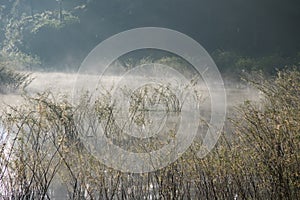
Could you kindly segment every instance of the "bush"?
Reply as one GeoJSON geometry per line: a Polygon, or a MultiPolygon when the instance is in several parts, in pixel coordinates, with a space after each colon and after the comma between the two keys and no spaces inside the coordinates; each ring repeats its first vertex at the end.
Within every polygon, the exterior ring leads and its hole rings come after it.
{"type": "Polygon", "coordinates": [[[33,79],[30,76],[30,74],[26,73],[17,72],[0,66],[0,93],[14,92],[15,91],[20,89],[24,89],[31,83],[33,79]]]}
{"type": "Polygon", "coordinates": [[[280,199],[300,199],[300,176],[299,172],[300,166],[300,72],[295,69],[293,70],[285,70],[278,73],[276,79],[270,80],[266,80],[263,76],[259,76],[255,81],[249,81],[259,90],[263,96],[263,100],[260,105],[247,101],[239,110],[240,114],[237,120],[234,121],[236,126],[236,135],[239,139],[236,145],[239,150],[240,161],[239,166],[240,172],[245,178],[253,180],[253,186],[248,185],[254,192],[255,198],[280,199]]]}
{"type": "MultiPolygon", "coordinates": [[[[205,199],[300,199],[300,179],[299,175],[300,157],[300,72],[296,70],[280,71],[275,79],[269,80],[260,75],[254,79],[248,80],[261,92],[263,99],[260,104],[247,101],[238,110],[237,117],[232,120],[234,126],[233,131],[223,135],[215,148],[207,157],[201,159],[196,155],[202,142],[196,139],[193,144],[178,160],[166,167],[153,172],[140,174],[122,173],[104,165],[91,155],[78,136],[87,132],[97,134],[97,123],[104,123],[106,136],[113,142],[119,142],[120,130],[116,128],[112,108],[110,104],[110,95],[105,93],[92,104],[89,95],[82,95],[78,105],[72,105],[64,98],[56,100],[51,93],[40,94],[34,97],[26,97],[24,104],[9,111],[3,116],[2,123],[7,133],[0,141],[0,195],[12,197],[19,199],[30,199],[51,198],[52,188],[58,183],[57,187],[64,188],[70,199],[143,199],[151,197],[155,199],[190,199],[198,197],[205,199]]],[[[133,120],[141,120],[144,124],[143,113],[144,109],[140,109],[141,104],[137,103],[133,109],[139,115],[133,120]]],[[[129,146],[131,142],[140,142],[132,140],[124,143],[129,146]]],[[[159,144],[151,143],[155,148],[159,144]]],[[[133,147],[146,147],[140,145],[133,147]]],[[[132,151],[140,151],[136,148],[132,151]]]]}

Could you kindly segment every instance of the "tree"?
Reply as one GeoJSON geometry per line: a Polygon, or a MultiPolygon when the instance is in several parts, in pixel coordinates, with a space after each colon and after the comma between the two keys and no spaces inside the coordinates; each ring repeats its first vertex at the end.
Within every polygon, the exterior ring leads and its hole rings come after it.
{"type": "Polygon", "coordinates": [[[26,40],[31,37],[33,37],[42,29],[46,27],[58,30],[69,24],[78,22],[78,18],[74,15],[73,15],[71,11],[63,9],[62,1],[58,1],[58,8],[53,8],[41,7],[39,12],[34,12],[33,7],[36,2],[32,0],[24,1],[17,0],[13,0],[1,5],[1,10],[4,14],[0,15],[0,27],[3,31],[1,36],[3,39],[0,45],[2,47],[0,53],[2,57],[8,63],[9,62],[10,67],[21,68],[25,68],[29,67],[33,65],[38,65],[41,63],[38,56],[30,52],[30,49],[26,40]]]}

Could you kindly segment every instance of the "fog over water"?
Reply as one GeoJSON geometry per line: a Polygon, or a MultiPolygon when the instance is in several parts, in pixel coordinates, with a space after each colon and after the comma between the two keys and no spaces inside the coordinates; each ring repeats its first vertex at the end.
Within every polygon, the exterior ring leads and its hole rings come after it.
{"type": "Polygon", "coordinates": [[[299,168],[300,162],[298,139],[300,128],[297,108],[300,59],[300,0],[254,0],[250,1],[234,0],[222,1],[200,0],[164,0],[158,1],[132,0],[0,0],[0,199],[185,199],[203,198],[208,199],[300,199],[299,168]],[[242,81],[243,76],[249,83],[242,81]]]}
{"type": "MultiPolygon", "coordinates": [[[[76,73],[70,73],[54,72],[48,73],[34,72],[32,75],[34,78],[33,82],[26,88],[26,92],[31,95],[32,95],[46,91],[51,91],[57,99],[62,95],[66,95],[71,99],[75,84],[76,85],[83,85],[91,87],[91,90],[95,89],[97,86],[94,84],[99,82],[100,77],[95,75],[79,75],[78,77],[76,73]]],[[[232,113],[232,108],[247,99],[254,100],[258,100],[258,92],[250,88],[245,86],[242,88],[237,84],[228,84],[225,85],[227,98],[227,117],[232,113]]],[[[0,94],[0,110],[5,109],[7,105],[5,104],[13,105],[17,106],[22,104],[23,99],[20,93],[15,93],[13,94],[0,94]]],[[[204,109],[204,115],[206,115],[206,110],[210,110],[210,100],[208,96],[206,85],[198,85],[198,88],[203,92],[203,96],[205,100],[202,104],[201,113],[204,109]]],[[[66,188],[62,187],[60,183],[58,184],[56,183],[51,185],[51,191],[55,191],[55,196],[64,198],[66,197],[66,188]]],[[[102,83],[108,86],[116,84],[123,77],[111,76],[102,77],[102,83]]],[[[200,137],[202,140],[207,128],[206,126],[199,126],[198,131],[196,138],[200,137]]],[[[187,115],[184,116],[189,116],[181,121],[187,124],[198,123],[195,121],[191,121],[194,117],[187,115]]],[[[131,84],[135,84],[144,77],[131,77],[129,81],[131,84]]],[[[159,121],[154,119],[155,123],[150,126],[156,130],[160,129],[159,121]]],[[[0,123],[0,132],[1,136],[0,139],[5,136],[5,132],[3,128],[0,123]]],[[[127,144],[123,144],[122,148],[127,148],[127,144]]],[[[161,116],[158,112],[158,117],[162,117],[161,116]]],[[[210,118],[206,116],[205,119],[210,118]]],[[[122,120],[126,118],[122,118],[122,120]]]]}
{"type": "MultiPolygon", "coordinates": [[[[31,76],[35,78],[30,85],[26,88],[26,92],[30,94],[40,93],[48,90],[52,92],[56,95],[61,94],[59,95],[65,94],[71,97],[74,87],[76,80],[77,74],[75,73],[49,72],[45,73],[39,72],[33,72],[31,76]]],[[[226,93],[227,97],[227,104],[228,108],[235,106],[241,103],[245,100],[258,100],[258,96],[259,96],[257,91],[247,86],[240,86],[240,84],[233,83],[229,85],[227,80],[227,84],[225,84],[226,93]]],[[[12,94],[0,94],[0,104],[1,108],[5,108],[5,104],[14,105],[19,105],[22,101],[21,92],[17,92],[12,94]]],[[[98,82],[100,76],[92,75],[80,75],[77,80],[82,81],[83,85],[91,83],[90,87],[94,89],[98,86],[93,85],[98,82]]],[[[105,84],[112,85],[116,84],[119,78],[114,76],[107,77],[103,77],[101,82],[105,84]]],[[[77,82],[77,86],[81,84],[81,82],[77,82]]],[[[205,86],[202,87],[205,88],[205,86]]]]}

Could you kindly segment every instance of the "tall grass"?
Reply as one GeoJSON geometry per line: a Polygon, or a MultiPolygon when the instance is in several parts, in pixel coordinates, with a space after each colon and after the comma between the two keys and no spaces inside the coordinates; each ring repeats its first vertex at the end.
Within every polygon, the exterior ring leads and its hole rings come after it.
{"type": "MultiPolygon", "coordinates": [[[[0,165],[0,197],[6,199],[50,199],[56,195],[53,191],[54,185],[59,183],[67,191],[66,196],[70,199],[216,199],[300,199],[300,100],[300,72],[296,70],[286,70],[278,73],[275,79],[269,80],[259,75],[256,79],[248,80],[263,94],[263,101],[259,104],[247,101],[236,110],[236,116],[227,122],[234,126],[232,132],[223,134],[215,148],[207,157],[201,159],[196,155],[202,140],[197,139],[187,151],[176,161],[168,166],[153,172],[136,174],[130,173],[123,173],[105,166],[94,157],[80,139],[80,134],[85,130],[96,131],[99,122],[108,124],[109,134],[120,133],[109,119],[112,117],[111,106],[108,102],[106,96],[97,99],[96,103],[92,103],[88,95],[83,94],[78,105],[72,105],[65,98],[57,99],[49,93],[45,93],[32,97],[26,97],[25,103],[6,112],[2,119],[2,123],[5,128],[6,137],[1,140],[0,165]]],[[[134,116],[134,120],[144,120],[139,118],[134,116]]],[[[134,151],[144,150],[138,148],[134,151]]]]}

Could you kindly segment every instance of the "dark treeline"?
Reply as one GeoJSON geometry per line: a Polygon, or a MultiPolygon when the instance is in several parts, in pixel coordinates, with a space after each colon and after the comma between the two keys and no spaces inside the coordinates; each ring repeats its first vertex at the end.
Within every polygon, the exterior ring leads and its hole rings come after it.
{"type": "Polygon", "coordinates": [[[162,0],[158,1],[142,0],[74,0],[11,0],[0,2],[1,12],[0,25],[2,29],[0,33],[0,46],[14,52],[16,48],[24,53],[40,59],[44,66],[62,66],[66,65],[73,68],[77,67],[90,50],[100,42],[112,35],[132,28],[148,26],[166,27],[182,32],[192,37],[205,47],[211,53],[217,50],[236,52],[241,56],[262,57],[276,54],[282,57],[296,57],[300,47],[299,33],[300,3],[295,0],[282,1],[278,0],[256,0],[248,1],[230,0],[226,1],[206,0],[162,0]],[[15,25],[13,19],[18,20],[18,29],[15,25]],[[19,35],[11,35],[19,31],[19,35]]]}

